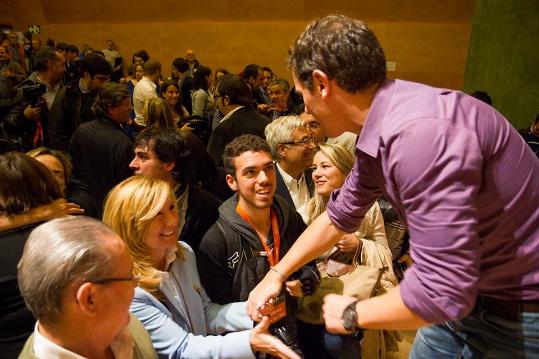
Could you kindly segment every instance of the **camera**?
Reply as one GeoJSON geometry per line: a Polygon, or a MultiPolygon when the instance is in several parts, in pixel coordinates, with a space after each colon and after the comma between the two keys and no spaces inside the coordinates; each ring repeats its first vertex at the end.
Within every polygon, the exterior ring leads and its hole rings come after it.
{"type": "Polygon", "coordinates": [[[268,302],[261,313],[269,317],[272,324],[270,325],[269,332],[280,340],[300,357],[304,357],[304,356],[299,346],[296,329],[292,327],[286,314],[287,312],[286,305],[287,303],[285,295],[281,295],[268,302]]]}
{"type": "Polygon", "coordinates": [[[46,85],[44,84],[37,84],[35,85],[31,85],[23,86],[22,88],[22,92],[25,99],[29,102],[32,107],[37,107],[40,105],[41,101],[41,97],[46,91],[46,85]]]}

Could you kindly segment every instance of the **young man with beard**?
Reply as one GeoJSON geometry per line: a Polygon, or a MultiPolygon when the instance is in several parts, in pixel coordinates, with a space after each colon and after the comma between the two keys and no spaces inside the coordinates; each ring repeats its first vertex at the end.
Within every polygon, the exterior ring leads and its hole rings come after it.
{"type": "MultiPolygon", "coordinates": [[[[274,195],[276,183],[276,169],[268,145],[262,138],[252,135],[243,135],[234,140],[225,147],[224,161],[227,183],[237,194],[221,205],[217,222],[208,230],[201,243],[198,254],[198,265],[201,281],[212,301],[222,304],[246,300],[249,293],[285,254],[305,227],[301,217],[280,197],[274,195]]],[[[279,294],[286,304],[286,316],[274,323],[270,329],[274,334],[283,332],[287,339],[283,341],[294,349],[298,349],[296,335],[295,310],[295,301],[291,296],[299,296],[303,294],[311,294],[318,282],[318,273],[314,266],[309,265],[301,268],[294,276],[297,280],[286,279],[286,290],[279,294]]]]}

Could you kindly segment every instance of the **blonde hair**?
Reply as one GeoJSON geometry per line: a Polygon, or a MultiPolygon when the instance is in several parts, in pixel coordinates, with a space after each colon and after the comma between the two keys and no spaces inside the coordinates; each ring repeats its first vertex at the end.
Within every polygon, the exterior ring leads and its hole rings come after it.
{"type": "Polygon", "coordinates": [[[294,115],[284,116],[279,117],[265,127],[265,134],[266,140],[270,146],[272,153],[273,159],[277,161],[281,160],[278,149],[278,145],[284,143],[292,141],[292,132],[298,128],[306,128],[306,122],[298,116],[294,115]]]}
{"type": "Polygon", "coordinates": [[[157,97],[153,97],[146,103],[145,120],[148,127],[171,128],[176,128],[173,111],[170,106],[163,98],[157,97]]]}
{"type": "MultiPolygon", "coordinates": [[[[346,177],[352,169],[354,164],[354,157],[348,149],[338,144],[320,144],[317,153],[320,152],[346,177]]],[[[309,224],[326,209],[327,202],[315,191],[313,198],[310,199],[307,205],[308,224],[309,224]]]]}
{"type": "MultiPolygon", "coordinates": [[[[159,299],[164,298],[159,289],[162,278],[162,272],[153,267],[148,247],[145,242],[145,238],[150,223],[170,198],[175,199],[173,191],[169,183],[159,179],[146,177],[142,175],[136,175],[125,180],[112,189],[107,196],[104,207],[103,222],[111,227],[125,242],[134,260],[134,273],[141,276],[140,287],[146,290],[159,299]]],[[[178,243],[177,257],[183,259],[181,248],[178,243]]]]}

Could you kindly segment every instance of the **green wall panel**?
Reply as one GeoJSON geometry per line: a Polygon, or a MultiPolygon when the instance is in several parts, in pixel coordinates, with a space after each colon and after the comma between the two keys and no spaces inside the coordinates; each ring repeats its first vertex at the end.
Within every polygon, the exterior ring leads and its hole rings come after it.
{"type": "Polygon", "coordinates": [[[513,125],[518,128],[526,127],[535,117],[539,112],[539,0],[475,0],[475,9],[473,17],[468,57],[464,81],[464,91],[470,93],[477,90],[487,91],[493,100],[493,106],[506,116],[513,125]]]}

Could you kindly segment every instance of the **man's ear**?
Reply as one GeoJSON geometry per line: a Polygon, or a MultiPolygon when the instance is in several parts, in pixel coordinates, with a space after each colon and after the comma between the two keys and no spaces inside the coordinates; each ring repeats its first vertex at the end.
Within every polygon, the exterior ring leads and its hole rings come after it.
{"type": "Polygon", "coordinates": [[[286,149],[287,149],[286,145],[282,144],[278,144],[277,147],[277,153],[278,153],[280,158],[284,158],[286,153],[286,149]]]}
{"type": "Polygon", "coordinates": [[[166,162],[165,161],[164,166],[165,171],[170,172],[175,168],[175,163],[173,162],[166,162]]]}
{"type": "Polygon", "coordinates": [[[312,74],[313,80],[313,88],[315,92],[319,94],[324,98],[328,95],[329,95],[329,81],[328,77],[325,73],[320,70],[314,70],[312,74]]]}
{"type": "Polygon", "coordinates": [[[235,192],[239,191],[238,190],[238,186],[236,180],[232,175],[228,174],[226,176],[226,181],[229,187],[235,192]]]}
{"type": "Polygon", "coordinates": [[[81,311],[85,314],[89,316],[95,316],[97,313],[97,308],[96,287],[92,283],[86,282],[79,287],[75,294],[78,306],[81,311]]]}

